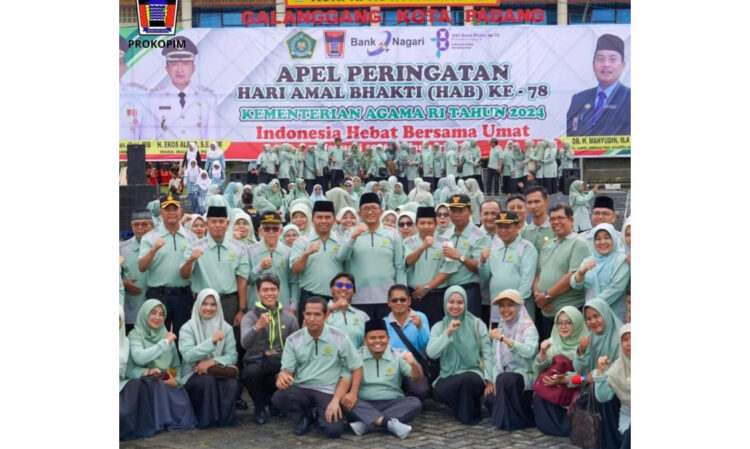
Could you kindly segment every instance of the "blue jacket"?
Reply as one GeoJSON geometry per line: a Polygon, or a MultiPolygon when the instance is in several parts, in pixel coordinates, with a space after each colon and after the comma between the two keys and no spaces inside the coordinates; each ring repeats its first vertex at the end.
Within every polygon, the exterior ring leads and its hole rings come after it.
{"type": "Polygon", "coordinates": [[[618,86],[607,101],[603,111],[597,122],[593,122],[593,118],[596,101],[596,87],[578,93],[573,96],[567,114],[567,136],[588,136],[631,135],[631,89],[618,82],[618,86]]]}

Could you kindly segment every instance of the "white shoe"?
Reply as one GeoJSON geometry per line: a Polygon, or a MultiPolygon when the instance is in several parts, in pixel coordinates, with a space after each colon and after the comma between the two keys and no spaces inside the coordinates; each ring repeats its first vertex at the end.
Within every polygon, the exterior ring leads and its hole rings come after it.
{"type": "Polygon", "coordinates": [[[358,436],[362,436],[363,435],[367,432],[368,428],[368,427],[364,422],[360,421],[357,421],[349,423],[350,427],[354,433],[358,436]]]}
{"type": "Polygon", "coordinates": [[[405,439],[409,434],[412,429],[412,427],[406,424],[402,423],[395,418],[388,420],[387,427],[389,431],[397,436],[401,439],[405,439]]]}

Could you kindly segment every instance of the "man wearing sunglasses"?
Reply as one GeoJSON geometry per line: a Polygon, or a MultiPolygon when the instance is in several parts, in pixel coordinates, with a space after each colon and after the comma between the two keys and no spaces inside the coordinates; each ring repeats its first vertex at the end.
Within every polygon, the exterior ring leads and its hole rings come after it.
{"type": "Polygon", "coordinates": [[[353,229],[343,251],[343,257],[349,258],[350,271],[359,281],[359,288],[352,302],[372,319],[381,319],[388,314],[389,310],[386,303],[388,289],[394,284],[407,282],[404,267],[403,245],[397,231],[384,226],[380,223],[380,218],[383,213],[379,196],[369,191],[361,196],[359,202],[359,215],[362,223],[353,229]]]}
{"type": "Polygon", "coordinates": [[[329,313],[326,324],[339,329],[347,334],[352,342],[355,348],[359,348],[363,343],[365,323],[370,320],[369,316],[364,312],[356,308],[351,305],[352,299],[356,292],[355,281],[353,275],[346,273],[339,273],[331,280],[330,287],[332,298],[328,305],[329,313]]]}
{"type": "Polygon", "coordinates": [[[434,209],[430,207],[419,207],[416,216],[418,234],[404,240],[404,246],[406,255],[407,277],[415,310],[419,310],[425,314],[430,324],[441,320],[444,314],[443,301],[443,294],[449,277],[457,271],[459,262],[447,260],[445,256],[445,245],[449,239],[439,236],[435,236],[436,220],[436,214],[434,209]]]}
{"type": "Polygon", "coordinates": [[[299,297],[299,285],[295,277],[291,272],[289,261],[289,257],[291,250],[284,245],[279,244],[282,222],[280,212],[269,212],[261,215],[259,232],[261,236],[261,241],[248,247],[249,262],[251,269],[249,279],[248,304],[255,304],[258,300],[256,289],[252,287],[261,274],[272,273],[279,277],[280,281],[279,303],[294,315],[298,305],[299,297]]]}

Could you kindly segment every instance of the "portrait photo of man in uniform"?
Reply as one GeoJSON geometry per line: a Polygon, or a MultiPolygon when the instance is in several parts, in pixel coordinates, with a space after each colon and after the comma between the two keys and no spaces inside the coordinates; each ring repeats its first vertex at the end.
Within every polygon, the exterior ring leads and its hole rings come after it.
{"type": "Polygon", "coordinates": [[[217,109],[215,96],[209,88],[199,85],[193,78],[197,70],[196,59],[198,48],[188,37],[176,36],[169,40],[175,44],[165,46],[161,52],[165,59],[165,68],[168,79],[152,90],[149,97],[150,123],[144,126],[144,133],[147,139],[172,140],[215,139],[219,138],[217,109]]]}
{"type": "Polygon", "coordinates": [[[625,45],[623,39],[611,34],[604,34],[598,38],[593,59],[593,72],[598,83],[597,87],[585,90],[573,95],[567,114],[567,136],[591,136],[630,135],[631,105],[631,89],[620,82],[620,77],[626,66],[625,56],[625,45]]]}

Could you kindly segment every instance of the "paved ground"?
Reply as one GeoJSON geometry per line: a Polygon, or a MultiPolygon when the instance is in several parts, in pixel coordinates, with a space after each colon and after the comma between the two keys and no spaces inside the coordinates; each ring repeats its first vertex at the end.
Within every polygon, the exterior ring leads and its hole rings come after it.
{"type": "Polygon", "coordinates": [[[292,425],[289,419],[271,417],[267,424],[259,426],[252,422],[252,404],[245,392],[245,398],[250,404],[250,410],[238,411],[239,425],[232,428],[193,430],[181,432],[163,432],[151,438],[126,442],[119,445],[123,449],[180,449],[187,448],[248,449],[255,448],[274,449],[305,448],[309,447],[339,449],[365,448],[370,449],[432,448],[471,449],[498,448],[557,448],[574,449],[568,438],[551,437],[544,435],[535,428],[512,432],[501,431],[491,427],[485,407],[485,418],[478,426],[466,426],[454,420],[448,408],[431,400],[425,401],[422,412],[411,424],[413,429],[407,439],[401,440],[388,433],[370,433],[358,438],[348,427],[340,439],[328,439],[315,429],[300,438],[292,434],[292,425]]]}

